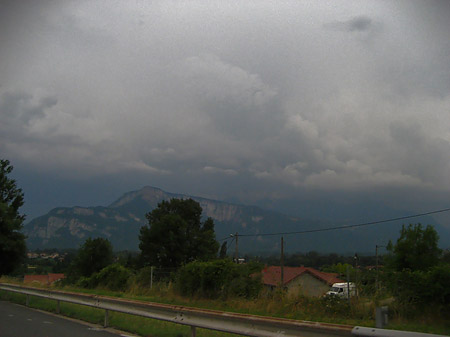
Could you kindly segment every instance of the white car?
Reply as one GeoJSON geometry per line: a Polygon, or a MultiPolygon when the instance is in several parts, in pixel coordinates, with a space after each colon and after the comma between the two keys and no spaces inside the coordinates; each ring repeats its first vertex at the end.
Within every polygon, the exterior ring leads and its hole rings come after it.
{"type": "Polygon", "coordinates": [[[355,296],[356,294],[356,288],[355,284],[351,282],[347,283],[348,282],[344,282],[342,283],[334,283],[331,288],[326,294],[326,295],[337,296],[343,298],[347,298],[349,297],[349,293],[350,291],[350,296],[355,296]]]}

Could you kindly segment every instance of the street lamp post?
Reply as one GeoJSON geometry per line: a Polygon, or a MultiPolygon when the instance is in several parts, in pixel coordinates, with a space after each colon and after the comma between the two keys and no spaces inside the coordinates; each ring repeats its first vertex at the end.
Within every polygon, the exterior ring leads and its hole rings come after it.
{"type": "Polygon", "coordinates": [[[230,234],[230,237],[234,237],[235,239],[235,260],[237,264],[239,263],[239,259],[238,246],[238,232],[234,233],[236,234],[230,234]]]}

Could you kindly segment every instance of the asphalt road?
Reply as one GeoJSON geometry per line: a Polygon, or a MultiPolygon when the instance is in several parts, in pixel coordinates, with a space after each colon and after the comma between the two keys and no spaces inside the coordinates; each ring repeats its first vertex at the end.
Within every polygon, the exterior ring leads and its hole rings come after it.
{"type": "Polygon", "coordinates": [[[128,335],[108,331],[98,326],[60,317],[56,315],[46,313],[4,301],[0,301],[0,337],[91,337],[111,337],[126,336],[128,335]]]}

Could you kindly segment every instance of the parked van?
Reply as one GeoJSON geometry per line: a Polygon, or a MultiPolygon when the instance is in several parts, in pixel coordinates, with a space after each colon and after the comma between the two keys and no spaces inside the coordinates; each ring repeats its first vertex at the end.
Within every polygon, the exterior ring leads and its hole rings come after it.
{"type": "Polygon", "coordinates": [[[342,283],[334,283],[331,288],[326,294],[326,295],[331,296],[337,296],[343,298],[348,298],[349,290],[350,292],[350,296],[355,296],[356,294],[356,288],[355,284],[351,282],[347,283],[348,282],[344,282],[342,283]]]}

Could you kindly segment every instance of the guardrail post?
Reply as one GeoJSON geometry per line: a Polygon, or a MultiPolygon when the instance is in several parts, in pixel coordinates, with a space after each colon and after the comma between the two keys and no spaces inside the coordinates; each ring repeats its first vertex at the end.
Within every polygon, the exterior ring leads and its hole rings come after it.
{"type": "Polygon", "coordinates": [[[27,294],[26,297],[26,305],[28,308],[29,305],[29,301],[30,295],[27,294]]]}
{"type": "Polygon", "coordinates": [[[377,307],[376,310],[376,328],[383,329],[388,323],[388,308],[387,306],[383,306],[381,307],[377,307]]]}
{"type": "Polygon", "coordinates": [[[57,300],[56,313],[59,314],[60,314],[60,300],[57,300]]]}
{"type": "Polygon", "coordinates": [[[104,328],[107,328],[108,327],[109,315],[109,310],[107,309],[105,309],[105,315],[104,324],[104,328]]]}
{"type": "Polygon", "coordinates": [[[153,274],[154,268],[155,267],[151,266],[151,272],[150,285],[150,289],[152,289],[153,285],[153,274]]]}
{"type": "Polygon", "coordinates": [[[191,326],[191,337],[196,337],[196,327],[195,326],[191,326]]]}

